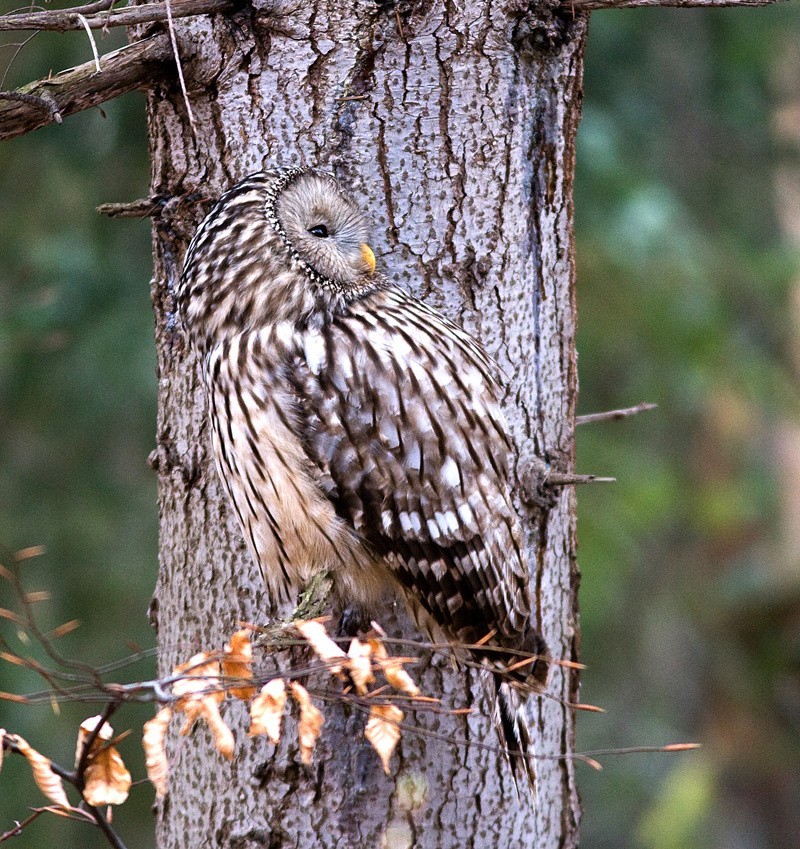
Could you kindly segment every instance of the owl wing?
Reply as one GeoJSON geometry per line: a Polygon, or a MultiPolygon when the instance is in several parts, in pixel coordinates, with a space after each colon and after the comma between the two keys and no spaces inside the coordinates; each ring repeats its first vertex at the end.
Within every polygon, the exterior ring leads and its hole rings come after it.
{"type": "Polygon", "coordinates": [[[508,478],[512,447],[499,403],[499,388],[490,359],[464,332],[422,303],[390,285],[352,304],[322,328],[306,332],[292,368],[305,426],[304,443],[312,461],[320,471],[320,482],[338,513],[387,563],[404,589],[447,633],[464,642],[475,642],[494,629],[503,643],[518,643],[527,631],[530,616],[529,577],[516,514],[511,503],[508,478]]]}

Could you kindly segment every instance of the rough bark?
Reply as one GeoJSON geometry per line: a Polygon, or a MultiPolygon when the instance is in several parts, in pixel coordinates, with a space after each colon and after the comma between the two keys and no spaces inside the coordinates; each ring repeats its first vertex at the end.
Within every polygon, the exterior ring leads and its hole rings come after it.
{"type": "MultiPolygon", "coordinates": [[[[192,133],[179,89],[154,90],[149,101],[153,196],[174,198],[154,224],[156,307],[160,392],[158,448],[153,457],[160,479],[161,571],[153,606],[162,673],[200,648],[219,647],[239,620],[266,621],[270,615],[255,567],[250,562],[211,465],[204,400],[196,368],[175,321],[172,292],[188,240],[212,198],[237,179],[270,163],[318,165],[337,173],[373,218],[375,251],[390,276],[476,333],[509,376],[506,408],[522,455],[544,457],[560,470],[572,470],[576,376],[572,214],[573,144],[580,106],[584,19],[512,2],[378,4],[361,0],[322,0],[313,4],[260,5],[234,16],[176,22],[196,130],[192,133]]],[[[226,713],[237,734],[238,752],[233,763],[221,761],[203,730],[176,748],[170,797],[159,811],[158,836],[161,848],[214,845],[226,847],[476,847],[569,847],[577,844],[578,804],[571,761],[541,760],[537,809],[515,793],[507,765],[497,753],[405,732],[388,778],[360,736],[364,718],[327,705],[323,738],[310,769],[301,766],[290,734],[276,750],[262,738],[247,740],[242,707],[233,704],[226,713]]],[[[547,511],[519,506],[527,527],[539,623],[556,657],[574,658],[577,644],[574,496],[566,489],[547,511]]],[[[437,658],[414,672],[426,693],[444,693],[448,705],[477,707],[469,718],[421,714],[409,722],[450,738],[495,743],[481,679],[437,658]]],[[[573,714],[553,698],[531,704],[539,753],[558,755],[573,748],[573,714]]],[[[556,668],[548,693],[573,701],[578,687],[575,674],[556,668]]],[[[377,617],[392,634],[413,633],[401,610],[379,612],[377,617]]]]}

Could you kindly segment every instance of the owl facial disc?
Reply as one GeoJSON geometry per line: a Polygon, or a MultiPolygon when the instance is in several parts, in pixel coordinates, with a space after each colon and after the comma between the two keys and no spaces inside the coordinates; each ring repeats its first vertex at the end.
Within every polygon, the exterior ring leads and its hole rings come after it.
{"type": "Polygon", "coordinates": [[[375,269],[375,256],[366,242],[368,233],[366,219],[350,200],[342,194],[337,182],[331,175],[313,170],[287,169],[273,182],[265,210],[268,218],[286,246],[295,262],[300,266],[311,281],[326,288],[344,292],[361,289],[365,276],[371,275],[375,269]]]}

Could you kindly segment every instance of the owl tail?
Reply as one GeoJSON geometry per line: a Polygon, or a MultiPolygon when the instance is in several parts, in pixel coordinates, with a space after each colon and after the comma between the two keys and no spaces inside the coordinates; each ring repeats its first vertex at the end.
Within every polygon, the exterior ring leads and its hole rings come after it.
{"type": "Polygon", "coordinates": [[[521,793],[520,784],[526,785],[535,804],[536,794],[536,778],[534,760],[534,748],[524,708],[525,697],[508,683],[504,682],[499,675],[494,675],[495,691],[495,722],[501,742],[510,765],[517,791],[521,793]]]}

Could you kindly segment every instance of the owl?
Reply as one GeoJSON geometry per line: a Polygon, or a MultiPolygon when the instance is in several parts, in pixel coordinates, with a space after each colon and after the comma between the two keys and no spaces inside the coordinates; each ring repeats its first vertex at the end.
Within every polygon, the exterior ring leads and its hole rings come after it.
{"type": "Polygon", "coordinates": [[[368,243],[368,222],[332,175],[313,169],[279,168],[252,174],[225,193],[201,225],[189,247],[177,293],[178,308],[186,334],[199,359],[208,400],[210,428],[219,473],[251,553],[275,602],[289,604],[316,573],[328,571],[341,604],[368,612],[389,593],[403,596],[419,624],[459,645],[469,645],[472,658],[493,671],[498,725],[515,771],[533,780],[527,729],[520,705],[526,695],[543,690],[548,672],[547,645],[532,623],[529,569],[509,486],[515,453],[500,404],[502,386],[498,369],[477,341],[444,316],[386,279],[368,243]],[[519,665],[520,651],[536,656],[532,663],[519,665]]]}

